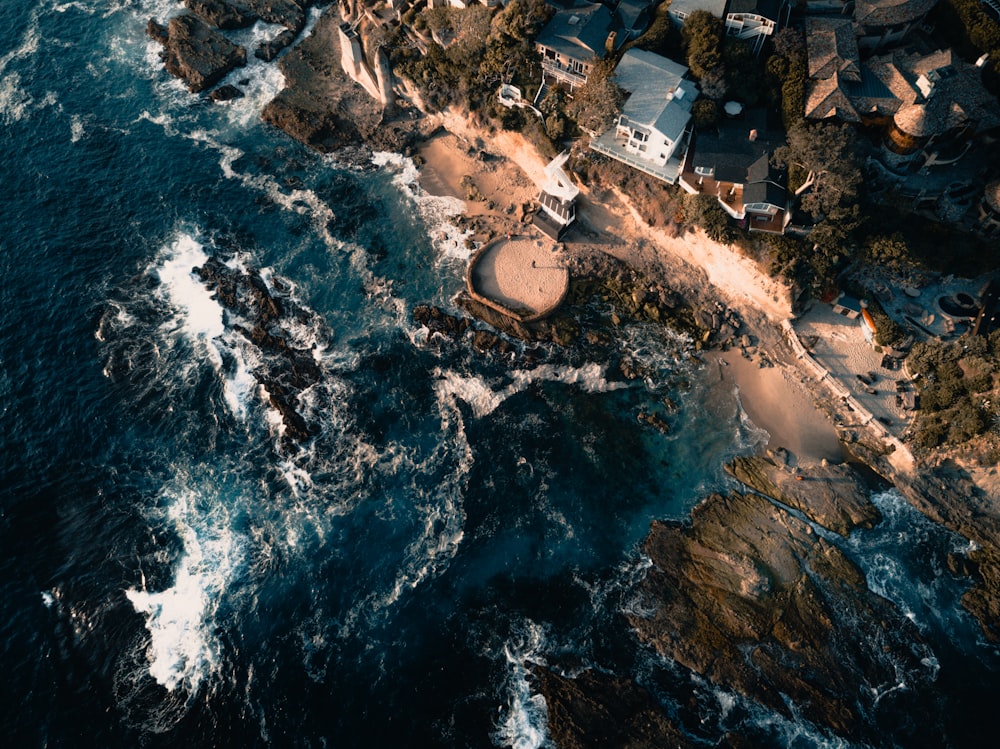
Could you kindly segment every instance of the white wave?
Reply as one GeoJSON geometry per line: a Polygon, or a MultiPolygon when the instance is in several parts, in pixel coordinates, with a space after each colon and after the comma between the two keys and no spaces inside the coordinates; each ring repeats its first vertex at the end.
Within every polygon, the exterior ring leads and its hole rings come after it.
{"type": "Polygon", "coordinates": [[[0,78],[0,122],[9,125],[23,119],[34,101],[30,94],[21,87],[21,79],[19,74],[15,72],[0,78]]]}
{"type": "Polygon", "coordinates": [[[390,169],[395,172],[392,182],[402,193],[412,201],[428,229],[432,245],[437,252],[440,260],[450,260],[467,261],[472,253],[467,241],[472,235],[472,230],[461,230],[453,221],[454,217],[463,213],[466,207],[464,200],[447,196],[434,196],[425,192],[419,183],[419,171],[415,163],[411,158],[389,152],[378,152],[373,155],[372,161],[377,167],[390,169]]]}
{"type": "Polygon", "coordinates": [[[47,608],[51,609],[55,603],[55,598],[52,592],[48,591],[42,591],[40,595],[42,599],[43,605],[47,608]]]}
{"type": "Polygon", "coordinates": [[[167,249],[166,258],[156,271],[169,303],[180,314],[168,324],[167,335],[172,332],[170,326],[184,334],[201,352],[205,353],[215,369],[222,376],[224,397],[231,413],[241,419],[245,417],[249,402],[253,398],[257,384],[251,373],[248,348],[235,340],[229,343],[222,340],[226,332],[223,307],[214,296],[194,274],[193,269],[205,263],[208,258],[201,244],[193,235],[182,232],[167,249]],[[232,364],[227,365],[222,353],[231,357],[232,364]]]}
{"type": "Polygon", "coordinates": [[[768,444],[771,437],[770,432],[753,422],[743,405],[739,385],[734,385],[733,391],[737,409],[738,421],[736,439],[738,448],[743,450],[768,444]]]}
{"type": "Polygon", "coordinates": [[[462,500],[474,459],[460,416],[452,404],[439,402],[442,424],[441,433],[443,437],[429,457],[417,464],[408,456],[390,451],[380,467],[391,475],[397,475],[401,462],[408,464],[406,469],[412,476],[426,476],[443,466],[448,466],[428,498],[414,508],[422,519],[422,528],[406,549],[402,566],[390,593],[382,602],[382,606],[392,606],[406,589],[414,589],[430,576],[440,574],[454,557],[463,539],[466,516],[462,500]]]}
{"type": "Polygon", "coordinates": [[[585,392],[591,393],[608,392],[628,387],[627,383],[609,382],[606,378],[606,365],[590,362],[578,367],[546,364],[530,370],[515,370],[510,373],[511,381],[504,389],[493,390],[481,377],[462,375],[452,371],[435,370],[436,383],[435,390],[439,399],[459,399],[471,406],[476,417],[481,418],[491,413],[508,398],[538,382],[556,382],[569,385],[577,385],[585,392]]]}
{"type": "Polygon", "coordinates": [[[35,54],[39,49],[40,31],[37,20],[44,9],[35,7],[31,14],[31,20],[22,38],[20,45],[0,57],[0,75],[4,74],[10,62],[28,58],[35,54]]]}
{"type": "Polygon", "coordinates": [[[181,234],[169,248],[168,257],[159,268],[157,274],[167,293],[172,304],[182,312],[181,322],[184,329],[192,338],[207,341],[222,335],[225,331],[223,320],[223,308],[193,272],[193,268],[203,265],[209,259],[201,244],[191,234],[181,234]]]}
{"type": "Polygon", "coordinates": [[[63,13],[69,10],[74,9],[91,16],[95,11],[94,7],[86,5],[84,2],[72,1],[70,2],[62,3],[58,3],[52,6],[52,10],[57,13],[63,13]]]}
{"type": "Polygon", "coordinates": [[[547,727],[547,708],[543,695],[532,693],[526,662],[544,663],[541,653],[545,642],[545,635],[541,626],[529,621],[522,635],[505,643],[504,654],[507,665],[507,676],[505,683],[507,701],[505,706],[501,706],[497,727],[492,737],[495,745],[517,749],[541,749],[550,745],[547,727]]]}
{"type": "Polygon", "coordinates": [[[78,115],[71,115],[71,142],[76,143],[81,140],[85,133],[85,127],[82,118],[78,115]]]}
{"type": "Polygon", "coordinates": [[[216,628],[215,618],[222,596],[244,560],[244,540],[232,531],[221,505],[208,506],[194,492],[188,491],[173,497],[166,516],[183,543],[183,551],[176,567],[173,586],[161,592],[129,589],[124,592],[136,611],[146,615],[146,626],[151,638],[146,652],[150,675],[170,692],[180,687],[193,695],[205,680],[217,673],[220,665],[220,644],[214,633],[216,628]]]}

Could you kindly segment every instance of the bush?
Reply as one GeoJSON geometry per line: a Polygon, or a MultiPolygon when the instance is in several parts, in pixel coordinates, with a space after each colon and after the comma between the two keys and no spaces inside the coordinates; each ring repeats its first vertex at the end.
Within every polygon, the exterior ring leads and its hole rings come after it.
{"type": "Polygon", "coordinates": [[[705,130],[714,128],[718,121],[719,117],[719,108],[716,100],[707,98],[700,98],[694,102],[692,109],[692,120],[696,128],[700,130],[705,130]]]}
{"type": "Polygon", "coordinates": [[[685,224],[700,226],[713,241],[731,243],[735,237],[735,232],[730,223],[729,216],[720,205],[714,196],[705,194],[692,194],[685,197],[685,224]]]}

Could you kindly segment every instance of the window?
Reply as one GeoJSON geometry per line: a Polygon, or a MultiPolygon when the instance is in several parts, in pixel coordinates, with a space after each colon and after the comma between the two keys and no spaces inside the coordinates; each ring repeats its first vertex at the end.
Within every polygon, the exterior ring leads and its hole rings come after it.
{"type": "Polygon", "coordinates": [[[714,173],[714,167],[696,167],[694,171],[698,175],[702,177],[712,177],[714,173]]]}

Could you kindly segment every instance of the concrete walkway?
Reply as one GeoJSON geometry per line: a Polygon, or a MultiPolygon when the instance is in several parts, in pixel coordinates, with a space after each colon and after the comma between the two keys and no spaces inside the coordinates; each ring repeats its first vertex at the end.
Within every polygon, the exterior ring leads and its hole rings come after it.
{"type": "Polygon", "coordinates": [[[472,291],[513,311],[536,314],[551,310],[559,303],[567,291],[569,282],[569,272],[563,265],[555,246],[547,240],[516,236],[509,239],[501,239],[489,246],[478,259],[471,273],[472,291]]]}

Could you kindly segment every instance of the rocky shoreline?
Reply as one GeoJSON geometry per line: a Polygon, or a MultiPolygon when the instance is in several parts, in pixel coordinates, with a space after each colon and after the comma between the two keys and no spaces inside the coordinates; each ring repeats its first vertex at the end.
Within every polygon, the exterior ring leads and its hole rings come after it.
{"type": "MultiPolygon", "coordinates": [[[[869,591],[863,573],[814,525],[842,536],[881,522],[866,482],[848,464],[789,466],[779,450],[768,455],[736,459],[726,468],[749,492],[711,495],[692,512],[690,523],[654,523],[642,549],[652,564],[641,585],[645,613],[628,615],[628,623],[643,643],[684,668],[783,715],[797,715],[850,740],[867,740],[880,688],[904,678],[916,694],[933,680],[921,658],[927,649],[915,627],[893,604],[869,591]],[[876,638],[854,636],[858,631],[882,633],[876,638]]],[[[431,337],[469,343],[477,350],[529,362],[535,357],[529,346],[541,342],[605,349],[616,328],[632,319],[667,324],[690,335],[698,348],[734,346],[747,331],[778,347],[781,338],[719,302],[708,288],[674,288],[666,275],[656,278],[592,252],[574,258],[568,311],[530,326],[510,319],[459,293],[455,306],[499,332],[495,333],[449,311],[423,305],[412,312],[431,337]],[[611,312],[598,322],[578,313],[594,303],[611,312]]],[[[321,153],[366,148],[411,154],[416,141],[430,131],[415,108],[402,108],[392,120],[384,117],[381,107],[338,68],[336,7],[326,10],[309,36],[279,56],[287,87],[264,109],[263,119],[321,153]]],[[[900,472],[864,433],[844,432],[841,436],[858,458],[892,483],[924,514],[978,545],[967,557],[951,559],[951,571],[976,581],[962,600],[990,640],[1000,641],[1000,499],[984,496],[955,466],[921,467],[920,474],[900,472]]],[[[617,675],[588,671],[571,679],[545,667],[533,666],[532,680],[547,701],[550,736],[561,747],[655,746],[752,745],[744,738],[718,735],[692,742],[642,686],[617,675]]],[[[217,30],[247,24],[258,17],[287,26],[288,32],[254,54],[272,60],[303,30],[308,0],[242,0],[238,6],[219,0],[188,0],[192,13],[172,19],[167,26],[151,20],[148,33],[164,45],[165,66],[193,91],[206,91],[246,61],[246,51],[227,42],[217,30]]],[[[199,273],[227,307],[250,321],[243,334],[282,364],[260,376],[292,439],[307,440],[314,432],[296,412],[296,393],[313,380],[307,353],[291,349],[274,327],[285,312],[251,275],[237,278],[208,263],[199,273]]]]}

